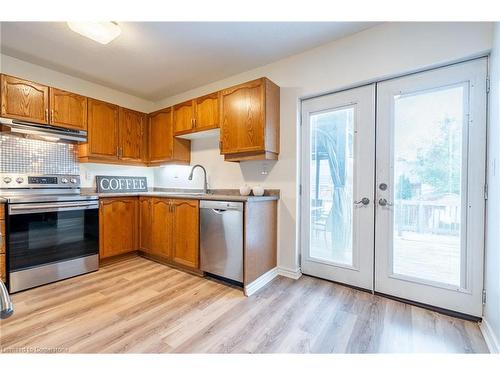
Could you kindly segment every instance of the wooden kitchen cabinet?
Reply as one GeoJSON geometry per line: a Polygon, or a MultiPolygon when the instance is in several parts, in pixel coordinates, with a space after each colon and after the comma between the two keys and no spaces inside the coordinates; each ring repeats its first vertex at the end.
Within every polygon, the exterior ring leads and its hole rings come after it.
{"type": "Polygon", "coordinates": [[[138,249],[138,198],[134,197],[116,197],[114,198],[104,198],[100,200],[99,221],[100,234],[99,238],[100,248],[99,250],[101,259],[134,251],[138,249]]]}
{"type": "Polygon", "coordinates": [[[169,163],[190,164],[190,158],[191,144],[189,140],[173,138],[173,116],[171,107],[153,113],[149,115],[149,132],[148,136],[149,142],[149,152],[148,165],[160,165],[169,163]]]}
{"type": "Polygon", "coordinates": [[[261,78],[256,80],[241,84],[221,91],[220,103],[221,115],[221,127],[220,142],[221,154],[224,154],[226,161],[278,159],[279,149],[280,98],[280,88],[267,78],[261,78]]]}
{"type": "Polygon", "coordinates": [[[139,197],[139,250],[143,251],[148,253],[152,251],[152,198],[148,197],[139,197]]]}
{"type": "Polygon", "coordinates": [[[88,142],[84,144],[79,145],[79,155],[80,161],[87,162],[112,162],[118,160],[119,142],[118,136],[119,122],[119,106],[90,98],[88,100],[88,142]]]}
{"type": "Polygon", "coordinates": [[[173,116],[174,132],[177,136],[177,134],[184,134],[187,132],[191,132],[194,128],[194,101],[190,100],[183,103],[178,104],[173,107],[173,116]]]}
{"type": "Polygon", "coordinates": [[[139,197],[140,213],[140,223],[139,227],[140,237],[140,242],[139,249],[145,253],[156,256],[163,260],[173,264],[192,269],[199,269],[199,204],[198,200],[139,197]]]}
{"type": "Polygon", "coordinates": [[[195,131],[201,131],[218,128],[220,119],[219,112],[219,92],[218,92],[200,97],[194,100],[196,105],[195,108],[195,131]]]}
{"type": "Polygon", "coordinates": [[[173,215],[173,261],[182,265],[193,268],[199,268],[199,202],[196,200],[188,200],[172,199],[173,215]]]}
{"type": "Polygon", "coordinates": [[[174,106],[174,135],[179,136],[214,129],[219,127],[219,122],[220,118],[219,113],[219,92],[215,92],[174,106]]]}
{"type": "Polygon", "coordinates": [[[172,220],[173,212],[171,202],[169,199],[157,198],[152,198],[152,231],[151,252],[164,258],[168,259],[172,259],[172,249],[173,239],[172,220]]]}
{"type": "Polygon", "coordinates": [[[144,147],[145,143],[143,138],[145,134],[146,119],[143,113],[120,107],[119,112],[119,149],[118,154],[120,160],[141,163],[144,161],[145,153],[144,147]]]}
{"type": "Polygon", "coordinates": [[[1,116],[9,118],[42,124],[49,124],[49,87],[47,86],[38,84],[33,82],[2,74],[0,78],[1,92],[1,116]]]}
{"type": "Polygon", "coordinates": [[[50,97],[50,124],[56,126],[78,130],[87,130],[87,97],[66,91],[50,87],[49,91],[50,97]]]}

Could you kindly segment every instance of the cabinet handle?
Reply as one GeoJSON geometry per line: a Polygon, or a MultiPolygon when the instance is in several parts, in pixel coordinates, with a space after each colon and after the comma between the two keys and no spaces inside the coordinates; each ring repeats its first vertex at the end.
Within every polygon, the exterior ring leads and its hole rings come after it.
{"type": "Polygon", "coordinates": [[[194,118],[193,121],[193,128],[196,128],[196,118],[194,118]]]}
{"type": "Polygon", "coordinates": [[[52,123],[54,120],[54,111],[52,108],[50,116],[50,122],[52,123]]]}
{"type": "Polygon", "coordinates": [[[116,146],[116,153],[117,157],[121,156],[119,154],[119,146],[116,146]]]}
{"type": "Polygon", "coordinates": [[[49,110],[47,109],[45,109],[45,121],[49,122],[47,121],[49,121],[48,116],[49,110]]]}

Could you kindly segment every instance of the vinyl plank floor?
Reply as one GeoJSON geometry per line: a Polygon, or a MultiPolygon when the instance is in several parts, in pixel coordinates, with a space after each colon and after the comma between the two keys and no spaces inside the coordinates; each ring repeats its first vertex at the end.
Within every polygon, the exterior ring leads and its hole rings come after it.
{"type": "Polygon", "coordinates": [[[402,352],[475,353],[487,353],[487,348],[477,323],[462,320],[315,278],[304,276],[298,280],[278,277],[252,297],[244,297],[241,290],[207,279],[201,278],[140,257],[134,257],[102,267],[99,271],[12,295],[16,313],[10,318],[0,322],[0,352],[125,353],[394,353],[402,352]]]}

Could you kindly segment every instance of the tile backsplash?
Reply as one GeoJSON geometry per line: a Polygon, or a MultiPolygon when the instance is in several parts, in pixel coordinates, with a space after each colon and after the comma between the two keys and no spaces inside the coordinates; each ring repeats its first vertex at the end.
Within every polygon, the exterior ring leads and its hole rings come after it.
{"type": "Polygon", "coordinates": [[[22,173],[45,174],[79,174],[79,165],[76,153],[76,147],[71,144],[50,142],[46,141],[23,138],[10,135],[0,135],[0,172],[5,173],[22,173]]]}

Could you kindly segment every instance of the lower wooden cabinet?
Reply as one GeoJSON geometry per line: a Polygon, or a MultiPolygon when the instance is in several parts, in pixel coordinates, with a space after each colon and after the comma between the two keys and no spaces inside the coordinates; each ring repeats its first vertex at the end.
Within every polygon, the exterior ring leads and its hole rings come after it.
{"type": "Polygon", "coordinates": [[[138,249],[138,198],[117,197],[115,198],[105,198],[100,200],[99,220],[100,234],[99,238],[100,246],[100,257],[101,259],[134,251],[138,249]]]}
{"type": "Polygon", "coordinates": [[[199,201],[195,200],[186,200],[176,199],[171,201],[173,214],[172,216],[173,242],[173,261],[188,267],[195,268],[199,268],[199,201]]]}
{"type": "Polygon", "coordinates": [[[139,227],[140,235],[140,250],[180,265],[195,269],[199,269],[199,204],[198,200],[155,198],[141,197],[139,201],[140,203],[140,223],[139,227]]]}
{"type": "Polygon", "coordinates": [[[146,252],[151,252],[152,246],[152,207],[152,199],[148,197],[140,197],[139,200],[139,250],[146,252]]]}
{"type": "Polygon", "coordinates": [[[172,257],[173,232],[172,227],[172,208],[171,201],[167,199],[157,198],[152,198],[151,209],[151,214],[152,220],[151,225],[152,229],[151,248],[151,253],[155,254],[167,259],[171,259],[172,257]]]}

